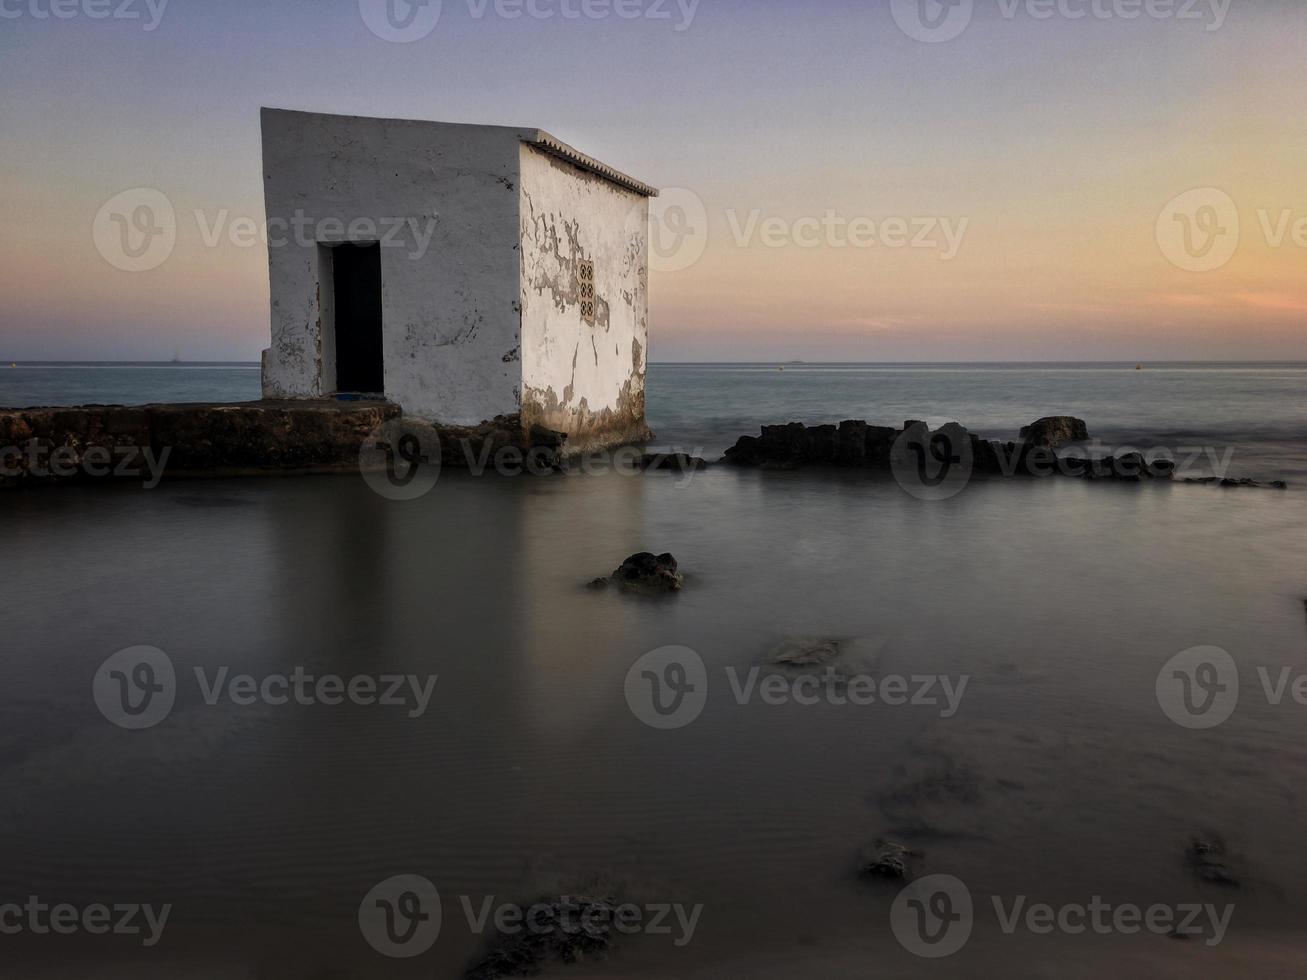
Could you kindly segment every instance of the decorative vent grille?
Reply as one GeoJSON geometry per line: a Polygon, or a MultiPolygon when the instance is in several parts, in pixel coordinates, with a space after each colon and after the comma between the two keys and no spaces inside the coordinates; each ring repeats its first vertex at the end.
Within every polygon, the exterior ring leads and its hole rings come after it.
{"type": "Polygon", "coordinates": [[[593,325],[595,321],[595,267],[593,261],[580,261],[579,266],[579,295],[582,319],[589,325],[593,325]]]}

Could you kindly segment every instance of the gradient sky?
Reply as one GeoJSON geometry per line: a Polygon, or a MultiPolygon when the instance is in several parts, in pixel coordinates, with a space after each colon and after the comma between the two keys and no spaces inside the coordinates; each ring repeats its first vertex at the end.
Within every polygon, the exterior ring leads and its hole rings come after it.
{"type": "Polygon", "coordinates": [[[586,19],[473,17],[468,0],[447,0],[435,32],[412,44],[388,43],[368,31],[356,0],[170,0],[155,31],[134,20],[40,17],[52,0],[0,0],[0,54],[4,234],[0,242],[0,359],[256,359],[268,340],[268,275],[263,247],[207,246],[192,214],[262,217],[258,107],[267,105],[342,113],[539,127],[669,192],[663,203],[702,200],[707,220],[706,250],[689,268],[652,273],[652,357],[656,360],[1070,360],[1307,359],[1307,239],[1268,242],[1261,221],[1307,220],[1307,5],[1296,0],[1234,0],[1217,31],[1210,0],[1197,0],[1202,19],[1094,17],[1130,6],[1130,0],[1061,0],[1089,17],[1033,17],[1024,0],[974,0],[974,19],[959,38],[932,45],[910,38],[896,23],[888,0],[702,0],[685,30],[674,0],[669,20],[586,19]],[[736,240],[752,216],[793,221],[831,213],[841,218],[966,220],[961,247],[950,260],[937,248],[859,248],[736,240]],[[135,274],[114,269],[95,248],[90,227],[102,204],[119,192],[144,185],[166,193],[180,216],[177,249],[159,269],[135,274]],[[1179,193],[1217,187],[1237,204],[1241,234],[1234,258],[1216,271],[1190,272],[1170,262],[1157,241],[1158,216],[1179,193]]]}

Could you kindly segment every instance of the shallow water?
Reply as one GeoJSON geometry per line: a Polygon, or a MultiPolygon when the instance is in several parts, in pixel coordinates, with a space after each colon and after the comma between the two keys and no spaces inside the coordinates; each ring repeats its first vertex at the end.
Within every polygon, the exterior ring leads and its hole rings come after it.
{"type": "MultiPolygon", "coordinates": [[[[950,501],[919,501],[879,474],[758,473],[716,469],[693,476],[608,474],[519,479],[448,474],[420,501],[390,502],[356,478],[298,478],[7,493],[0,498],[10,561],[4,650],[0,894],[76,903],[172,903],[165,941],[145,951],[134,938],[24,936],[5,941],[10,962],[25,975],[328,977],[454,976],[482,944],[463,918],[459,896],[520,901],[601,882],[633,901],[704,906],[693,940],[681,949],[667,936],[633,937],[605,964],[560,970],[559,976],[901,976],[1300,975],[1307,956],[1307,849],[1298,833],[1307,771],[1307,706],[1268,703],[1257,669],[1307,671],[1307,530],[1300,493],[1063,481],[974,482],[950,501]],[[933,705],[738,702],[731,683],[794,636],[842,640],[845,674],[968,677],[956,715],[933,705]],[[857,879],[859,852],[882,835],[919,850],[918,873],[956,875],[976,900],[975,934],[965,950],[938,964],[907,954],[889,926],[896,887],[857,879]],[[1055,903],[1234,903],[1228,936],[1219,948],[1153,936],[1004,935],[989,904],[992,897],[1055,903]],[[438,674],[428,711],[373,705],[207,704],[192,669],[233,673],[438,674]],[[431,951],[411,961],[382,959],[359,936],[358,904],[375,884],[397,873],[427,876],[443,895],[444,929],[431,951]],[[141,644],[165,650],[180,678],[174,709],[157,727],[131,732],[106,721],[92,696],[93,677],[111,653],[141,644]],[[1202,644],[1225,648],[1239,667],[1239,706],[1222,726],[1204,732],[1175,725],[1158,705],[1156,678],[1173,655],[1202,644]],[[671,645],[693,648],[706,664],[707,698],[697,719],[674,731],[642,724],[624,693],[628,672],[645,653],[671,645]],[[656,601],[583,588],[631,552],[673,551],[689,578],[683,595],[656,601]],[[1184,863],[1191,834],[1223,835],[1243,888],[1202,885],[1184,863]]],[[[909,406],[902,390],[878,406],[830,395],[771,398],[796,418],[968,415],[997,430],[1034,417],[1028,391],[1004,409],[966,393],[909,406]]],[[[739,393],[658,411],[668,440],[719,448],[711,433],[772,410],[739,393]]],[[[654,371],[659,406],[677,392],[711,388],[684,369],[654,371]]],[[[771,372],[738,383],[784,392],[771,372]]]]}
{"type": "MultiPolygon", "coordinates": [[[[1296,494],[1228,494],[1186,486],[1109,487],[1069,482],[976,485],[948,503],[918,502],[885,480],[718,471],[695,477],[445,478],[421,502],[391,503],[353,479],[300,479],[7,495],[8,541],[23,567],[8,590],[3,892],[89,902],[123,896],[175,905],[168,949],[249,933],[256,961],[291,954],[297,969],[346,962],[361,975],[401,975],[370,957],[353,932],[359,896],[391,873],[424,873],[447,895],[523,897],[594,876],[623,883],[628,893],[706,906],[695,942],[684,951],[646,938],[617,962],[680,969],[765,946],[893,944],[884,918],[894,891],[859,884],[852,873],[860,849],[880,834],[905,838],[978,894],[1179,902],[1225,891],[1199,886],[1183,867],[1188,835],[1211,828],[1237,845],[1257,881],[1237,893],[1238,928],[1298,936],[1306,906],[1297,886],[1307,869],[1297,818],[1307,766],[1307,708],[1257,698],[1257,665],[1307,667],[1302,507],[1296,494]],[[971,676],[956,716],[927,707],[737,704],[724,668],[757,665],[777,643],[791,636],[841,637],[869,674],[971,676]],[[198,665],[241,672],[433,672],[440,676],[426,716],[375,706],[207,706],[189,674],[198,665]],[[1214,733],[1183,730],[1162,715],[1153,689],[1159,668],[1176,653],[1199,644],[1225,647],[1239,663],[1246,695],[1234,717],[1214,733]],[[110,653],[139,644],[166,650],[181,676],[177,706],[158,728],[132,733],[107,724],[89,697],[92,675],[110,653]],[[693,647],[708,665],[709,699],[699,720],[679,731],[655,731],[636,720],[622,692],[627,669],[645,652],[671,644],[693,647]],[[673,550],[692,579],[686,593],[667,602],[581,589],[631,552],[673,550]]],[[[453,970],[476,948],[475,938],[456,920],[423,964],[453,970]]]]}

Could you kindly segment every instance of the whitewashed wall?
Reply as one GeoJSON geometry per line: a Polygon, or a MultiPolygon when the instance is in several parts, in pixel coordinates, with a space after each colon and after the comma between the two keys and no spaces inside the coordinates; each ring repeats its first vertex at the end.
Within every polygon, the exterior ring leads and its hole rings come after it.
{"type": "MultiPolygon", "coordinates": [[[[265,109],[262,117],[267,218],[307,218],[317,231],[324,220],[340,221],[341,232],[326,228],[329,241],[362,240],[347,229],[356,218],[372,219],[383,232],[395,221],[410,222],[393,244],[382,246],[384,364],[386,395],[411,415],[457,425],[470,425],[519,411],[521,383],[519,285],[521,270],[518,236],[520,130],[505,128],[357,118],[265,109]],[[434,233],[423,255],[419,239],[434,218],[434,233]]],[[[331,337],[324,334],[319,296],[330,293],[330,270],[320,270],[318,246],[297,241],[292,232],[289,243],[269,248],[272,346],[264,355],[264,397],[314,397],[333,394],[335,384],[331,337]]]]}
{"type": "Polygon", "coordinates": [[[645,438],[644,411],[648,324],[648,199],[523,143],[520,150],[521,211],[522,401],[522,421],[569,433],[574,448],[645,438]],[[594,326],[583,321],[579,297],[579,262],[594,260],[597,308],[594,326]]]}

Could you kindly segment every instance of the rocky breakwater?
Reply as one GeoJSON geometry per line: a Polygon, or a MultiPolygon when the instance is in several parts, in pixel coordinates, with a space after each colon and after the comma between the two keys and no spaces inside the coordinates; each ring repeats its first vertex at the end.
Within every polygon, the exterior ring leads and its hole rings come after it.
{"type": "Polygon", "coordinates": [[[378,446],[402,457],[410,445],[428,463],[438,454],[442,465],[460,469],[505,447],[540,454],[546,467],[557,465],[566,453],[566,435],[540,430],[525,431],[518,417],[499,418],[473,428],[440,427],[404,417],[399,406],[383,402],[267,401],[226,404],[170,404],[12,409],[0,409],[0,486],[40,486],[61,482],[124,479],[154,486],[164,477],[212,477],[359,472],[364,448],[378,446]]]}
{"type": "Polygon", "coordinates": [[[864,421],[845,421],[837,425],[807,426],[801,423],[763,427],[760,436],[744,436],[726,453],[724,462],[740,467],[788,470],[819,466],[892,470],[898,477],[927,484],[979,475],[998,477],[1059,475],[1078,478],[1135,481],[1172,478],[1176,467],[1170,460],[1149,460],[1139,453],[1093,458],[1059,454],[1054,448],[1090,438],[1084,421],[1068,417],[1051,417],[1024,428],[1019,441],[1003,442],[983,439],[954,422],[934,431],[923,421],[907,421],[900,428],[872,425],[864,421]]]}

